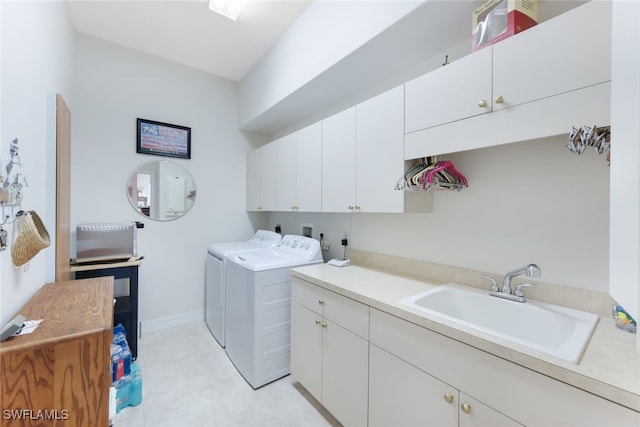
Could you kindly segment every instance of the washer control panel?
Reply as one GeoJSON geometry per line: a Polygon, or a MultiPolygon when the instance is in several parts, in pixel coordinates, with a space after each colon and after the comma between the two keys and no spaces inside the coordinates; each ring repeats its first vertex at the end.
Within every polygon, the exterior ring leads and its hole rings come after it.
{"type": "Polygon", "coordinates": [[[310,260],[315,259],[320,252],[320,243],[315,239],[307,237],[294,235],[285,235],[276,247],[279,252],[285,253],[296,254],[310,260]]]}

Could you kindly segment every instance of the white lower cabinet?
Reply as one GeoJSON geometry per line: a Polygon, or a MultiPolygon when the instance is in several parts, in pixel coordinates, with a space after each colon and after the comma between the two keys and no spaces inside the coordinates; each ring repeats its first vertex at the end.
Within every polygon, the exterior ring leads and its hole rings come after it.
{"type": "Polygon", "coordinates": [[[374,427],[384,427],[393,426],[398,427],[437,426],[441,427],[472,426],[515,427],[522,425],[477,400],[472,398],[412,365],[372,344],[370,348],[369,405],[369,426],[374,427]]]}
{"type": "Polygon", "coordinates": [[[420,425],[457,425],[444,422],[439,424],[440,410],[433,400],[443,399],[447,391],[440,385],[434,386],[440,381],[451,386],[450,392],[458,403],[458,426],[488,426],[517,425],[513,421],[529,427],[569,426],[592,427],[615,426],[640,426],[640,413],[452,339],[373,308],[370,311],[370,337],[372,352],[370,375],[371,379],[370,422],[374,425],[381,411],[375,407],[384,403],[384,399],[376,394],[384,392],[377,389],[387,387],[394,393],[404,394],[405,381],[394,384],[389,378],[393,376],[431,378],[423,383],[416,383],[417,379],[408,380],[411,384],[405,398],[414,400],[403,407],[397,402],[388,411],[395,411],[395,415],[386,415],[386,420],[406,416],[407,410],[422,411],[423,422],[419,422],[420,412],[415,412],[409,421],[416,421],[420,425]],[[383,350],[396,358],[393,363],[375,361],[382,358],[374,354],[383,350]],[[470,414],[465,413],[464,402],[469,404],[470,414]],[[384,386],[376,386],[374,381],[383,382],[384,386]],[[431,416],[437,417],[435,422],[429,421],[431,416]],[[379,372],[380,365],[385,372],[379,372]]]}
{"type": "Polygon", "coordinates": [[[398,427],[479,427],[535,427],[564,426],[597,427],[610,426],[623,427],[640,426],[640,413],[466,344],[293,276],[292,282],[291,337],[291,374],[334,416],[345,426],[398,427]]]}
{"type": "Polygon", "coordinates": [[[293,277],[292,282],[291,340],[291,374],[337,419],[345,426],[367,426],[368,390],[368,307],[362,304],[293,277]]]}

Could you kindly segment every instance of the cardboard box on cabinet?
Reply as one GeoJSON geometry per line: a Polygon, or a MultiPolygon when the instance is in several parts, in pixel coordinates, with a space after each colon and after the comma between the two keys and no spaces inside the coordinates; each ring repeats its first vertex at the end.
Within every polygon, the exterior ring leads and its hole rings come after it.
{"type": "Polygon", "coordinates": [[[472,52],[509,37],[525,30],[537,24],[538,14],[538,4],[537,0],[489,0],[482,6],[474,11],[472,15],[472,52]]]}

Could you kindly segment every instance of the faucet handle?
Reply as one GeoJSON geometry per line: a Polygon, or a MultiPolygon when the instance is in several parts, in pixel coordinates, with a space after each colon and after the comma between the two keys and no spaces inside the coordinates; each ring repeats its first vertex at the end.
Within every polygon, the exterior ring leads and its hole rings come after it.
{"type": "Polygon", "coordinates": [[[535,288],[537,286],[534,284],[523,283],[516,286],[516,291],[515,289],[514,295],[520,297],[525,297],[524,288],[528,288],[527,287],[531,288],[535,288]]]}
{"type": "Polygon", "coordinates": [[[498,292],[499,290],[499,285],[497,281],[493,278],[486,275],[481,275],[480,277],[491,282],[491,286],[490,290],[494,292],[498,292]]]}

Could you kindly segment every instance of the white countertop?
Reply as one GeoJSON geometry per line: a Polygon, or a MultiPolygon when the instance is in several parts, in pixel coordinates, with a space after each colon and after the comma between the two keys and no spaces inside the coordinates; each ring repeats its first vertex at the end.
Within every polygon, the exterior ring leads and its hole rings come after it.
{"type": "Polygon", "coordinates": [[[618,329],[612,318],[600,317],[598,324],[579,364],[575,365],[537,352],[526,347],[463,327],[399,304],[399,300],[442,284],[444,282],[413,279],[357,265],[337,268],[326,263],[293,268],[292,275],[428,329],[540,373],[640,412],[640,354],[635,349],[635,335],[618,329]]]}

